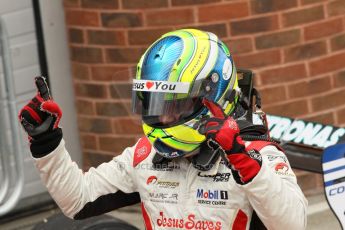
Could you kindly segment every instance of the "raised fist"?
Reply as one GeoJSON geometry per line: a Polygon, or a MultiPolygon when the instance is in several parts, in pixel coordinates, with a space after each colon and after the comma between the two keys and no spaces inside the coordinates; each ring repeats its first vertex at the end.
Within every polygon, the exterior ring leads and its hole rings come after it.
{"type": "Polygon", "coordinates": [[[38,153],[38,155],[51,151],[56,147],[55,145],[59,143],[62,137],[62,131],[58,126],[62,116],[62,112],[60,108],[56,102],[52,98],[48,86],[44,77],[40,76],[35,78],[35,82],[37,89],[37,93],[35,97],[26,105],[20,110],[18,117],[20,122],[27,133],[31,144],[31,150],[33,154],[38,153]]]}

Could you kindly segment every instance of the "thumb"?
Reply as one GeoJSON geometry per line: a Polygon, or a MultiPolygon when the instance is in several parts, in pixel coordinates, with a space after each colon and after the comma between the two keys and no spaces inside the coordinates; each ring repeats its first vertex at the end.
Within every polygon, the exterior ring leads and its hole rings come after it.
{"type": "Polygon", "coordinates": [[[216,104],[216,103],[205,98],[203,98],[202,102],[208,109],[214,117],[224,119],[226,116],[223,110],[220,105],[216,104]]]}
{"type": "Polygon", "coordinates": [[[40,96],[42,97],[44,101],[47,101],[51,99],[50,91],[48,85],[46,81],[46,78],[42,76],[39,76],[35,78],[35,81],[36,87],[40,96]]]}

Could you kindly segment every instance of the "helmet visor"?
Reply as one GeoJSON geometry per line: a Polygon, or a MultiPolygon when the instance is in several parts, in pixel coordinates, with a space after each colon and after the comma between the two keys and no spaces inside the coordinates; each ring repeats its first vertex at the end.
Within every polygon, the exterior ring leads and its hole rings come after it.
{"type": "Polygon", "coordinates": [[[160,128],[173,126],[184,123],[192,118],[201,111],[203,107],[202,100],[204,93],[199,90],[201,88],[194,86],[201,85],[201,81],[198,82],[194,82],[193,87],[194,90],[190,92],[190,83],[186,82],[171,82],[163,81],[141,80],[133,80],[132,103],[132,108],[134,113],[141,114],[144,122],[150,126],[160,128]]]}

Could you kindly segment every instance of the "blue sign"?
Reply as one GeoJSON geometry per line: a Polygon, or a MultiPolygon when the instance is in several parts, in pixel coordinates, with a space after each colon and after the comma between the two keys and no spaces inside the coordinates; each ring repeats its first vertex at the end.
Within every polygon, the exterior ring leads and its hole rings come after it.
{"type": "Polygon", "coordinates": [[[324,180],[325,192],[327,200],[332,210],[337,217],[344,230],[345,224],[345,144],[338,144],[329,147],[325,149],[323,154],[322,161],[323,174],[324,180]]]}

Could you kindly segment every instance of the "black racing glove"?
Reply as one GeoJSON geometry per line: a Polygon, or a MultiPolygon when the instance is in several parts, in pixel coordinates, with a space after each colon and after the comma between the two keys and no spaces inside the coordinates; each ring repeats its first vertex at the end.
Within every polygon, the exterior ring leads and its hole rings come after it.
{"type": "Polygon", "coordinates": [[[215,150],[219,148],[222,150],[222,157],[227,162],[233,173],[235,181],[240,184],[245,184],[251,181],[257,175],[261,168],[262,162],[260,153],[253,150],[248,150],[245,148],[245,144],[240,136],[240,130],[238,124],[231,116],[227,116],[219,105],[204,98],[203,103],[209,110],[213,116],[202,119],[201,124],[198,131],[202,134],[206,136],[209,146],[215,150]]]}
{"type": "Polygon", "coordinates": [[[54,150],[59,144],[62,138],[62,130],[58,127],[60,120],[62,116],[62,112],[60,108],[56,102],[52,98],[48,86],[44,77],[40,76],[35,78],[35,82],[37,89],[37,93],[35,97],[26,105],[20,110],[18,117],[21,124],[26,132],[27,132],[30,144],[30,149],[33,156],[37,158],[42,157],[48,154],[54,150]]]}

